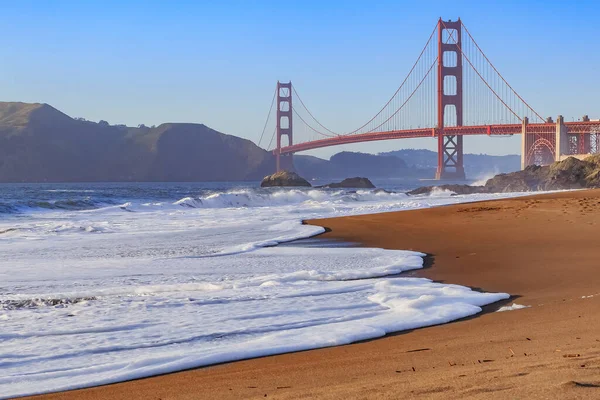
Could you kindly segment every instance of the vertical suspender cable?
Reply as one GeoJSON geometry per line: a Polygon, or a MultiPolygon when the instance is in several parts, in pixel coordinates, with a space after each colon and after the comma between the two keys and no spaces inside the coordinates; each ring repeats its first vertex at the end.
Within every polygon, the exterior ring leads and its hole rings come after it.
{"type": "Polygon", "coordinates": [[[277,88],[274,92],[268,115],[263,128],[258,144],[258,147],[260,147],[266,128],[268,124],[275,100],[277,88]]]}

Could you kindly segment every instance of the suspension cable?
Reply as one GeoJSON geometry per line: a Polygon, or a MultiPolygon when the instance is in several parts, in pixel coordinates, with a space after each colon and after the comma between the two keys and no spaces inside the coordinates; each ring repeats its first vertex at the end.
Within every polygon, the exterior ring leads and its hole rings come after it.
{"type": "MultiPolygon", "coordinates": [[[[411,76],[429,45],[437,29],[437,23],[429,37],[418,58],[401,84],[391,97],[379,111],[371,119],[355,130],[342,134],[344,135],[353,134],[361,130],[377,118],[395,98],[411,76]]],[[[306,106],[296,91],[295,87],[292,87],[295,94],[303,107],[316,123],[324,129],[334,135],[333,136],[324,133],[312,127],[299,115],[294,108],[294,112],[310,129],[319,134],[326,137],[341,136],[341,135],[329,129],[319,122],[306,106]]],[[[391,115],[384,123],[390,120],[394,116],[395,116],[400,109],[399,109],[391,115]]],[[[411,97],[416,92],[412,92],[411,97]]],[[[367,131],[372,133],[373,130],[367,131]]],[[[399,108],[402,108],[405,103],[399,108]]]]}
{"type": "Polygon", "coordinates": [[[300,102],[303,107],[310,116],[318,125],[335,136],[339,136],[339,134],[335,132],[332,131],[319,122],[310,111],[306,106],[299,95],[294,86],[292,88],[294,93],[300,102]]]}
{"type": "Polygon", "coordinates": [[[385,108],[389,105],[399,92],[405,84],[409,78],[419,62],[437,30],[437,23],[431,34],[429,38],[416,61],[403,81],[396,91],[388,101],[375,116],[374,116],[368,121],[360,127],[352,131],[346,134],[353,134],[359,131],[369,124],[383,112],[385,108]]]}
{"type": "Polygon", "coordinates": [[[544,118],[539,115],[520,95],[516,92],[495,67],[493,63],[489,60],[485,54],[479,46],[462,21],[461,20],[461,25],[465,30],[473,43],[483,56],[485,59],[499,76],[502,80],[520,100],[539,118],[544,122],[544,118]]]}
{"type": "Polygon", "coordinates": [[[399,108],[390,116],[386,120],[376,127],[365,133],[370,133],[374,131],[382,126],[395,116],[408,102],[417,91],[420,87],[427,77],[431,72],[433,68],[436,65],[438,58],[437,56],[435,59],[429,68],[429,69],[425,75],[421,80],[413,91],[399,108]]]}
{"type": "Polygon", "coordinates": [[[271,139],[267,148],[268,149],[272,148],[271,147],[271,145],[275,136],[276,132],[276,128],[275,128],[272,135],[271,139]]]}
{"type": "Polygon", "coordinates": [[[486,85],[505,107],[509,109],[514,116],[520,121],[523,119],[517,115],[504,101],[489,84],[482,76],[479,72],[473,65],[468,57],[463,52],[460,45],[458,45],[458,41],[454,37],[453,32],[447,28],[444,22],[442,21],[443,26],[449,33],[449,39],[451,38],[457,46],[460,52],[471,66],[477,74],[486,85]]]}
{"type": "Polygon", "coordinates": [[[273,96],[270,108],[269,107],[269,112],[262,131],[259,142],[258,141],[258,146],[259,148],[263,138],[263,136],[264,134],[270,118],[275,100],[277,89],[276,89],[273,94],[273,96]]]}
{"type": "Polygon", "coordinates": [[[302,117],[296,110],[292,105],[292,110],[293,112],[305,125],[316,133],[326,137],[332,137],[339,136],[341,135],[334,134],[332,135],[324,133],[314,128],[302,118],[302,117]]]}

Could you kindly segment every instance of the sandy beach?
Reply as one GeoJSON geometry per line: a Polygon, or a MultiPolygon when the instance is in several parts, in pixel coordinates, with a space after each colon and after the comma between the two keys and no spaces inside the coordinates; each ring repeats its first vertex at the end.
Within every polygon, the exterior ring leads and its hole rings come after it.
{"type": "Polygon", "coordinates": [[[405,274],[496,292],[505,292],[514,296],[507,303],[488,306],[484,314],[443,325],[390,335],[384,338],[343,346],[248,360],[94,388],[31,397],[38,399],[228,399],[254,398],[307,399],[489,398],[600,398],[600,249],[598,231],[600,224],[600,190],[589,190],[449,206],[420,210],[308,221],[330,229],[324,237],[359,243],[366,246],[420,251],[429,254],[425,269],[405,274]],[[493,312],[500,306],[515,303],[528,308],[504,312],[493,312]]]}

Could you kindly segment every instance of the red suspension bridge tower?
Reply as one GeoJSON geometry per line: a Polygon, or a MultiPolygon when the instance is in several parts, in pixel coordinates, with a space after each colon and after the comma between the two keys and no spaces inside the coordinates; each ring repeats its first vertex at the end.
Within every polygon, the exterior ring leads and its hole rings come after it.
{"type": "Polygon", "coordinates": [[[277,101],[276,124],[276,129],[277,151],[275,155],[276,159],[276,171],[286,170],[290,171],[293,170],[293,157],[292,153],[285,154],[281,154],[282,136],[287,136],[289,146],[293,145],[293,129],[292,106],[292,85],[291,81],[287,83],[282,83],[278,81],[276,92],[277,101]]]}
{"type": "Polygon", "coordinates": [[[461,20],[444,22],[439,18],[438,23],[437,94],[437,108],[438,164],[436,174],[436,179],[465,179],[463,160],[463,137],[459,135],[444,135],[445,118],[447,113],[452,113],[454,117],[447,120],[455,120],[455,126],[463,126],[463,66],[461,50],[461,20]],[[454,39],[451,43],[449,39],[454,39]]]}

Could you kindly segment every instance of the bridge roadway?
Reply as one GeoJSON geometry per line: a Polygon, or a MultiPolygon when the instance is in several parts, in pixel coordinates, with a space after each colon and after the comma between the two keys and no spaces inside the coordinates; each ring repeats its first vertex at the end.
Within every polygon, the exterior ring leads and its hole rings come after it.
{"type": "MultiPolygon", "coordinates": [[[[357,134],[340,135],[318,140],[295,144],[281,148],[281,154],[288,154],[320,148],[338,145],[384,140],[414,138],[437,137],[439,133],[438,128],[416,128],[418,129],[398,130],[357,134]]],[[[481,135],[496,136],[522,134],[523,124],[500,124],[498,125],[464,126],[446,127],[443,130],[443,135],[447,136],[460,135],[464,136],[475,135],[481,135]]],[[[599,133],[600,121],[577,121],[575,122],[565,122],[569,134],[576,134],[599,133]]],[[[551,133],[556,131],[556,122],[549,123],[533,123],[527,124],[527,133],[551,133]]],[[[275,149],[273,154],[277,154],[277,149],[275,149]]]]}

